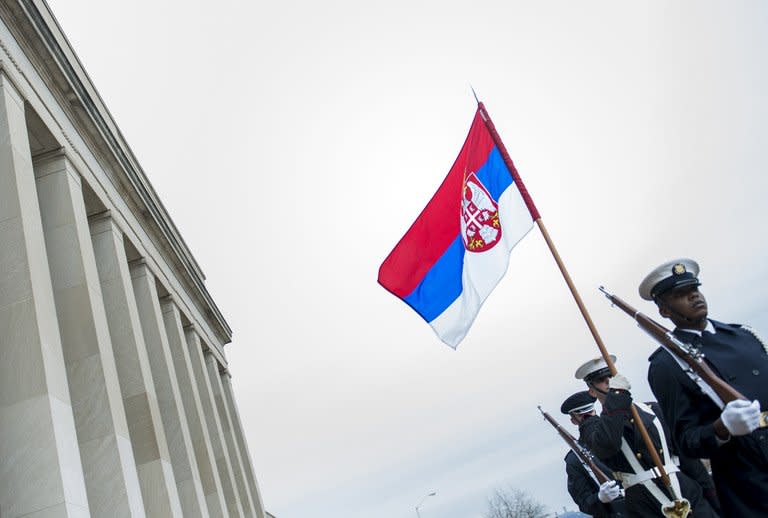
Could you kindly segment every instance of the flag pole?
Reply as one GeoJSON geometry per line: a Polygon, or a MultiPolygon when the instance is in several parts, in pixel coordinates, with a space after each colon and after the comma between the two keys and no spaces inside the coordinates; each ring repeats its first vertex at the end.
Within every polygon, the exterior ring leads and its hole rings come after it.
{"type": "MultiPolygon", "coordinates": [[[[485,123],[530,212],[535,222],[538,226],[573,297],[612,375],[617,375],[617,369],[606,348],[577,289],[572,280],[551,238],[531,197],[524,185],[491,119],[482,102],[478,102],[478,108],[485,123]]],[[[660,473],[663,482],[674,499],[681,499],[681,495],[677,495],[671,483],[670,479],[646,429],[638,413],[636,406],[632,404],[631,410],[634,421],[653,460],[660,473]]]]}

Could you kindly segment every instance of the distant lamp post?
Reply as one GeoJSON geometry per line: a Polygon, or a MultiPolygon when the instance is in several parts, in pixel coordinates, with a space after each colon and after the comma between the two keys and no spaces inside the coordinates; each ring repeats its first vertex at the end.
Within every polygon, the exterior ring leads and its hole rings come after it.
{"type": "Polygon", "coordinates": [[[422,518],[420,516],[419,509],[423,503],[428,497],[435,496],[437,492],[430,492],[422,498],[420,502],[415,506],[416,513],[418,518],[422,518]]]}

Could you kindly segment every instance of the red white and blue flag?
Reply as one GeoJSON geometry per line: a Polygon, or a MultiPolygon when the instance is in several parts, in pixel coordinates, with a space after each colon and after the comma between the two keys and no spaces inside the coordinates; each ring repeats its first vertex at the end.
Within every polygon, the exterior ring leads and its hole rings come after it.
{"type": "Polygon", "coordinates": [[[525,236],[539,216],[483,105],[479,103],[471,128],[459,155],[442,184],[419,216],[382,264],[379,271],[379,283],[410,306],[430,324],[440,339],[455,349],[467,333],[483,303],[507,270],[510,250],[525,236]]]}

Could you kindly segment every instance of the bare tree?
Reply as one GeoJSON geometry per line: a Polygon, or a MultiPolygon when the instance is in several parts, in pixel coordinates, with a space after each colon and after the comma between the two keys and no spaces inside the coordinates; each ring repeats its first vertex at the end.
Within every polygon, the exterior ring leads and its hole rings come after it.
{"type": "Polygon", "coordinates": [[[542,504],[536,501],[524,491],[514,488],[504,489],[506,490],[497,489],[493,497],[488,500],[488,509],[484,518],[544,518],[546,514],[546,507],[542,504]]]}

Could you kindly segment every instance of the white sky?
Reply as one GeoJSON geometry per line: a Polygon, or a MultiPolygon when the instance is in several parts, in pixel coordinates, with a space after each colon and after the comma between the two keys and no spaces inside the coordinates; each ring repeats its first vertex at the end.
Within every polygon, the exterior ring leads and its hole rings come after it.
{"type": "Polygon", "coordinates": [[[207,285],[236,334],[227,349],[237,399],[264,501],[277,518],[413,518],[415,505],[431,490],[438,494],[423,503],[422,518],[479,518],[494,488],[509,484],[527,491],[554,510],[574,507],[565,489],[564,444],[538,416],[537,403],[556,414],[562,399],[581,388],[572,371],[597,351],[536,228],[512,253],[509,270],[457,352],[441,344],[417,314],[376,284],[377,267],[433,194],[459,152],[475,109],[470,82],[484,100],[604,338],[639,397],[649,398],[644,361],[655,346],[625,316],[609,306],[594,288],[602,283],[650,314],[654,309],[637,297],[637,284],[654,265],[682,254],[698,259],[713,318],[750,323],[768,334],[766,209],[768,149],[768,5],[761,1],[423,2],[300,2],[48,0],[70,41],[208,278],[207,285]]]}

